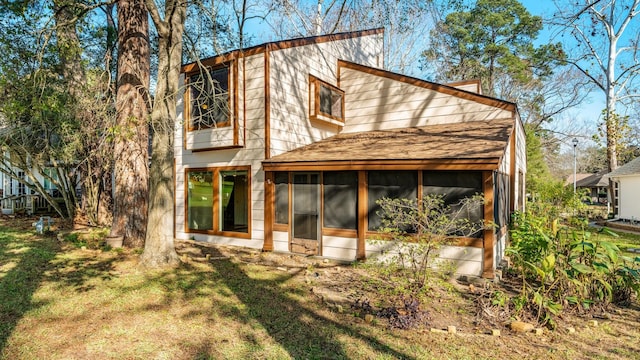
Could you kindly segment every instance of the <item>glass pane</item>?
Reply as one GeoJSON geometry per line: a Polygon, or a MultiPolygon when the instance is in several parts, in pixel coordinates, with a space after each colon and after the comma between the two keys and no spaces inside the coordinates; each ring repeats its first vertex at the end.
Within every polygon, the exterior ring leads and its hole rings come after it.
{"type": "Polygon", "coordinates": [[[294,196],[293,207],[293,234],[294,238],[313,240],[318,240],[319,195],[318,174],[295,174],[294,179],[293,198],[294,196]]]}
{"type": "Polygon", "coordinates": [[[188,173],[187,216],[188,228],[192,230],[213,230],[213,173],[210,171],[194,171],[188,173]]]}
{"type": "Polygon", "coordinates": [[[320,112],[331,115],[338,118],[342,118],[342,95],[340,92],[336,91],[329,87],[321,84],[320,87],[320,112]]]}
{"type": "Polygon", "coordinates": [[[352,171],[350,172],[324,172],[323,176],[324,188],[324,226],[329,228],[348,229],[357,229],[357,201],[358,179],[357,172],[352,171]]]}
{"type": "Polygon", "coordinates": [[[281,224],[288,224],[288,217],[289,219],[288,208],[289,204],[288,173],[286,172],[279,172],[275,174],[275,180],[274,178],[275,186],[275,222],[281,224]]]}
{"type": "Polygon", "coordinates": [[[495,184],[494,199],[494,220],[498,228],[499,233],[502,227],[508,224],[509,220],[509,206],[510,184],[509,177],[507,174],[495,173],[494,184],[495,184]]]}
{"type": "Polygon", "coordinates": [[[220,171],[220,177],[221,227],[221,231],[230,231],[248,233],[249,205],[249,188],[247,171],[242,171],[220,171]]]}
{"type": "Polygon", "coordinates": [[[399,199],[417,199],[417,188],[418,184],[417,177],[417,172],[413,171],[370,171],[368,174],[368,229],[371,231],[377,231],[381,225],[381,219],[378,213],[380,208],[376,201],[385,197],[399,199]]]}
{"type": "MultiPolygon", "coordinates": [[[[452,211],[458,211],[461,207],[460,201],[468,197],[483,193],[482,184],[482,176],[481,172],[473,171],[425,171],[423,174],[423,195],[433,194],[442,195],[446,206],[450,206],[452,211]]],[[[469,209],[466,214],[470,221],[475,222],[481,221],[484,217],[483,210],[483,204],[477,206],[469,209]]],[[[482,232],[480,231],[471,236],[479,238],[482,232]]]]}
{"type": "Polygon", "coordinates": [[[197,129],[226,126],[230,125],[229,93],[228,74],[228,68],[224,67],[207,72],[204,72],[191,76],[189,81],[191,105],[190,110],[190,123],[192,129],[197,129]]]}

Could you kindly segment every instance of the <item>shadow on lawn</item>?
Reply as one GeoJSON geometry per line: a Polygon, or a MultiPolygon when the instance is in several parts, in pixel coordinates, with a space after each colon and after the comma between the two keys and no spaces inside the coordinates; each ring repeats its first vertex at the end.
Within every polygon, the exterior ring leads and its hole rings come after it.
{"type": "MultiPolygon", "coordinates": [[[[366,342],[369,346],[379,352],[395,358],[411,359],[410,356],[387,345],[372,337],[359,333],[358,329],[342,324],[318,314],[290,296],[292,289],[283,289],[282,284],[293,276],[289,272],[274,280],[260,280],[251,278],[237,263],[228,258],[223,260],[212,261],[213,268],[221,275],[220,279],[247,308],[244,316],[249,318],[241,319],[246,322],[251,319],[258,321],[273,339],[283,347],[292,358],[334,359],[351,358],[350,354],[346,353],[341,342],[350,337],[366,342]]],[[[225,256],[213,248],[201,249],[215,258],[225,256]]],[[[300,296],[313,296],[309,293],[299,293],[300,296]]]]}
{"type": "Polygon", "coordinates": [[[23,232],[0,228],[0,263],[7,267],[7,272],[0,271],[3,276],[0,280],[0,357],[3,352],[7,342],[17,324],[26,312],[44,305],[33,302],[33,295],[43,280],[45,272],[52,268],[52,261],[59,250],[59,246],[54,238],[30,236],[27,240],[23,240],[18,238],[23,232]]]}
{"type": "Polygon", "coordinates": [[[37,235],[28,231],[11,229],[0,227],[0,264],[7,268],[6,273],[0,271],[0,307],[0,358],[3,352],[8,340],[18,323],[27,312],[47,304],[33,301],[33,295],[44,282],[51,281],[58,282],[78,292],[85,292],[92,289],[94,285],[88,285],[90,279],[99,278],[109,281],[116,258],[98,259],[90,255],[75,257],[63,257],[56,259],[57,254],[61,251],[61,247],[54,235],[37,235]]]}

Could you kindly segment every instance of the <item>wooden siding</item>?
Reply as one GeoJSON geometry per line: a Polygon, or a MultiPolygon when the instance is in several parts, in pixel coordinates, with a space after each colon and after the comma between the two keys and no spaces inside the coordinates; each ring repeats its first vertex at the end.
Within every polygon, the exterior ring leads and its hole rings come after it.
{"type": "Polygon", "coordinates": [[[457,96],[407,82],[398,81],[388,77],[384,77],[342,66],[340,70],[340,84],[345,93],[345,126],[342,132],[355,132],[421,126],[448,123],[454,123],[505,118],[512,118],[513,114],[511,110],[490,105],[469,99],[474,96],[469,93],[459,92],[467,97],[457,96]]]}
{"type": "Polygon", "coordinates": [[[344,59],[374,66],[379,63],[379,58],[382,54],[382,34],[376,33],[371,35],[337,41],[309,45],[270,52],[270,77],[271,81],[270,96],[271,109],[270,113],[271,157],[320,140],[334,135],[338,132],[338,127],[309,122],[309,74],[332,85],[338,85],[337,63],[339,59],[344,59]]]}
{"type": "Polygon", "coordinates": [[[261,162],[264,158],[265,141],[264,136],[264,106],[265,102],[264,89],[264,55],[256,55],[239,60],[237,73],[238,81],[237,102],[234,108],[238,113],[237,119],[239,147],[206,151],[194,151],[185,149],[183,139],[183,100],[179,101],[175,140],[176,178],[176,192],[175,196],[176,212],[176,237],[182,239],[188,239],[192,237],[200,241],[251,247],[256,248],[262,248],[264,236],[264,173],[262,169],[261,162]],[[191,233],[184,230],[185,218],[185,203],[184,192],[185,186],[184,169],[190,168],[227,167],[230,166],[250,166],[251,190],[250,197],[251,201],[250,208],[251,229],[250,240],[241,237],[200,234],[191,233]]]}
{"type": "Polygon", "coordinates": [[[637,200],[640,199],[640,174],[632,174],[619,177],[615,179],[619,182],[619,187],[618,191],[620,195],[618,207],[619,209],[618,218],[637,221],[640,217],[640,202],[637,200]]]}
{"type": "MultiPolygon", "coordinates": [[[[482,263],[483,249],[479,248],[445,245],[440,247],[437,253],[437,257],[431,264],[436,265],[441,262],[443,266],[453,266],[457,275],[482,276],[482,263]]],[[[383,261],[393,256],[398,253],[392,249],[393,243],[389,242],[370,240],[366,240],[367,251],[366,252],[367,258],[377,261],[383,261]]]]}
{"type": "Polygon", "coordinates": [[[322,253],[324,257],[344,260],[345,259],[351,260],[356,259],[357,245],[357,238],[351,238],[332,236],[326,236],[326,235],[322,237],[322,253]]]}
{"type": "Polygon", "coordinates": [[[480,80],[471,80],[467,81],[463,81],[450,83],[446,84],[449,86],[455,87],[455,88],[479,94],[483,94],[482,93],[481,83],[480,80]]]}

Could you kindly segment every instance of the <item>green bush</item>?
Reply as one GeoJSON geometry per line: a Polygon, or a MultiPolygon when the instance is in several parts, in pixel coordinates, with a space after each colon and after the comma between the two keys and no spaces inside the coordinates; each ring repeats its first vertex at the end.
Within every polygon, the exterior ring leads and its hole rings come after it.
{"type": "MultiPolygon", "coordinates": [[[[523,302],[521,310],[529,310],[539,322],[553,326],[553,320],[564,308],[584,312],[596,308],[600,309],[605,308],[612,303],[625,304],[630,302],[632,294],[640,292],[640,257],[631,258],[624,255],[615,244],[598,238],[598,232],[588,231],[585,220],[575,217],[569,218],[566,225],[561,225],[560,219],[540,215],[517,213],[514,217],[513,227],[511,233],[511,245],[505,252],[511,257],[514,267],[521,277],[522,284],[518,301],[523,302]]],[[[604,228],[599,231],[614,235],[610,230],[604,228]]]]}

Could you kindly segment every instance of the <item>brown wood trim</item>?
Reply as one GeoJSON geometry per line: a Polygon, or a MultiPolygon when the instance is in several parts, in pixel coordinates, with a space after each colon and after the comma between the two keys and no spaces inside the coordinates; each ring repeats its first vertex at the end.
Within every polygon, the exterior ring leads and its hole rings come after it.
{"type": "Polygon", "coordinates": [[[197,149],[187,149],[194,153],[202,152],[219,150],[238,149],[243,148],[243,146],[241,145],[230,145],[228,146],[212,147],[197,149]]]}
{"type": "Polygon", "coordinates": [[[274,172],[265,172],[265,180],[264,184],[265,188],[264,201],[264,232],[263,251],[273,251],[273,232],[275,227],[274,224],[274,195],[275,191],[274,176],[274,172]]]}
{"type": "MultiPolygon", "coordinates": [[[[445,238],[443,242],[440,243],[440,245],[451,246],[468,247],[477,248],[483,248],[484,241],[483,238],[457,237],[452,237],[448,238],[445,238]]],[[[393,235],[389,233],[385,233],[374,231],[366,231],[366,238],[376,240],[391,241],[393,235]]],[[[416,242],[414,237],[407,238],[407,242],[413,243],[416,242]]]]}
{"type": "Polygon", "coordinates": [[[510,172],[509,176],[510,180],[510,201],[509,208],[511,214],[515,211],[516,183],[516,158],[517,160],[516,153],[516,140],[517,142],[516,133],[516,127],[514,127],[509,144],[510,152],[510,172]]]}
{"type": "Polygon", "coordinates": [[[366,259],[366,241],[368,216],[367,211],[367,195],[367,174],[363,169],[358,172],[358,181],[357,218],[357,242],[356,257],[358,260],[362,260],[366,259]]]}
{"type": "Polygon", "coordinates": [[[384,28],[377,28],[366,30],[340,33],[285,40],[262,44],[244,49],[234,50],[230,52],[195,62],[183,65],[181,71],[186,72],[193,71],[200,66],[210,66],[215,65],[245,56],[250,56],[260,54],[272,50],[279,50],[308,45],[340,40],[344,40],[354,38],[380,34],[384,34],[384,28]]]}
{"type": "Polygon", "coordinates": [[[424,184],[424,175],[423,170],[419,170],[418,172],[417,170],[417,200],[420,204],[424,196],[424,188],[423,190],[424,184]]]}
{"type": "Polygon", "coordinates": [[[483,238],[475,238],[461,237],[456,239],[454,243],[450,244],[453,246],[471,247],[474,248],[483,248],[483,244],[484,244],[483,238]]]}
{"type": "Polygon", "coordinates": [[[311,123],[320,126],[328,128],[338,133],[340,129],[344,128],[343,127],[342,125],[335,124],[331,122],[326,121],[321,118],[319,118],[316,116],[312,116],[309,118],[310,122],[311,123]]]}
{"type": "Polygon", "coordinates": [[[268,46],[271,50],[279,50],[308,45],[334,41],[343,40],[372,35],[383,34],[384,32],[384,28],[377,28],[373,29],[340,33],[301,38],[269,43],[268,46]]]}
{"type": "Polygon", "coordinates": [[[478,170],[496,170],[498,167],[498,159],[492,159],[465,160],[447,159],[430,160],[426,159],[424,160],[374,160],[370,161],[362,160],[357,160],[305,162],[263,162],[263,168],[267,171],[318,171],[373,170],[478,170]]]}
{"type": "Polygon", "coordinates": [[[270,159],[271,155],[270,152],[271,148],[270,127],[270,111],[271,107],[270,100],[271,96],[270,95],[270,51],[267,49],[264,54],[264,59],[265,63],[264,68],[264,78],[265,115],[265,159],[270,159]]]}
{"type": "Polygon", "coordinates": [[[483,270],[482,277],[487,278],[493,278],[494,274],[493,263],[493,249],[495,238],[495,233],[493,227],[489,226],[495,222],[494,215],[494,189],[493,172],[487,171],[483,171],[483,188],[485,204],[484,205],[484,219],[486,227],[484,231],[483,242],[483,270]]]}
{"type": "Polygon", "coordinates": [[[274,231],[287,232],[289,231],[289,225],[287,224],[282,224],[274,223],[272,227],[273,232],[274,231]]]}
{"type": "Polygon", "coordinates": [[[349,238],[357,238],[357,230],[349,229],[341,229],[322,227],[322,236],[331,236],[349,238]]]}
{"type": "Polygon", "coordinates": [[[214,235],[219,236],[229,237],[245,239],[250,239],[252,238],[250,230],[251,226],[251,225],[250,221],[248,225],[249,231],[248,233],[237,232],[225,231],[219,231],[215,233],[214,234],[214,235]]]}
{"type": "Polygon", "coordinates": [[[473,101],[505,110],[515,111],[516,105],[513,103],[466,91],[446,85],[439,84],[416,78],[366,66],[342,60],[338,60],[338,66],[380,77],[386,78],[397,81],[402,82],[419,87],[439,92],[468,100],[473,101]]]}
{"type": "MultiPolygon", "coordinates": [[[[310,115],[311,120],[325,121],[317,116],[320,115],[336,121],[340,122],[344,124],[344,113],[345,93],[342,89],[327,82],[317,77],[309,74],[310,87],[312,83],[314,86],[314,111],[310,115]],[[341,105],[342,117],[338,117],[321,111],[320,108],[320,86],[325,86],[335,91],[340,93],[342,97],[341,105]]],[[[332,125],[336,125],[337,124],[328,123],[332,125]]]]}
{"type": "Polygon", "coordinates": [[[184,199],[185,203],[184,214],[184,229],[185,233],[196,233],[219,236],[223,236],[250,239],[252,232],[252,201],[251,180],[252,178],[250,165],[240,165],[236,166],[210,167],[184,168],[184,199]],[[249,206],[248,211],[248,216],[247,233],[224,231],[220,231],[220,190],[220,186],[219,179],[221,171],[238,171],[243,170],[247,171],[248,183],[248,195],[247,197],[249,206]],[[196,230],[188,228],[188,172],[209,171],[213,173],[212,185],[213,199],[212,213],[213,221],[213,230],[196,230]]]}

